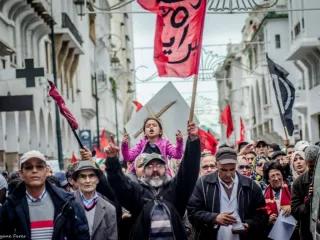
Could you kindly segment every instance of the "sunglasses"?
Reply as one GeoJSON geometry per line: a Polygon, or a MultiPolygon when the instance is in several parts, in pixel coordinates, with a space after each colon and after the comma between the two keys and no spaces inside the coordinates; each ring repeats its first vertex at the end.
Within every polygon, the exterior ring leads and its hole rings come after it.
{"type": "Polygon", "coordinates": [[[208,170],[210,167],[210,169],[214,169],[217,167],[213,164],[209,164],[211,165],[203,165],[202,168],[204,170],[208,170]]]}
{"type": "Polygon", "coordinates": [[[242,170],[243,169],[251,169],[251,166],[247,165],[239,165],[239,167],[238,168],[242,170]]]}
{"type": "Polygon", "coordinates": [[[23,169],[27,171],[33,171],[33,169],[37,169],[35,170],[40,171],[46,168],[46,165],[42,164],[38,164],[36,165],[27,165],[23,166],[23,169]]]}
{"type": "Polygon", "coordinates": [[[46,168],[48,166],[44,164],[40,164],[32,165],[33,164],[28,165],[30,164],[22,166],[23,169],[27,171],[32,171],[34,168],[38,171],[40,171],[46,168]]]}

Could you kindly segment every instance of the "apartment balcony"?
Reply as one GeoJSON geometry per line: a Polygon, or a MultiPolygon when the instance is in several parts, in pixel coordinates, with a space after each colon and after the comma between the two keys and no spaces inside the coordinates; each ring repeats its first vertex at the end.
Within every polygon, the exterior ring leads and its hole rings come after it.
{"type": "Polygon", "coordinates": [[[320,45],[320,37],[318,38],[304,37],[302,34],[300,37],[292,41],[292,42],[288,58],[288,60],[301,60],[305,58],[308,54],[313,53],[315,49],[319,49],[320,45]]]}
{"type": "Polygon", "coordinates": [[[55,33],[58,36],[60,36],[57,41],[60,43],[63,42],[67,42],[69,43],[68,48],[72,48],[75,49],[75,53],[78,54],[83,54],[82,45],[83,41],[80,33],[78,29],[72,21],[68,14],[66,12],[62,12],[61,15],[61,26],[56,28],[55,33]]]}

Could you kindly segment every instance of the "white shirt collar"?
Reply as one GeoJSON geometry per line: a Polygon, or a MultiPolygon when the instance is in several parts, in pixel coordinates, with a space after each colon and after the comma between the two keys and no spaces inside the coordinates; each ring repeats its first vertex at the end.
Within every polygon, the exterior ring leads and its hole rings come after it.
{"type": "Polygon", "coordinates": [[[27,189],[26,191],[26,196],[29,203],[37,202],[41,202],[44,197],[45,197],[47,193],[46,188],[45,188],[41,194],[40,194],[38,198],[34,198],[30,193],[28,193],[27,189]]]}

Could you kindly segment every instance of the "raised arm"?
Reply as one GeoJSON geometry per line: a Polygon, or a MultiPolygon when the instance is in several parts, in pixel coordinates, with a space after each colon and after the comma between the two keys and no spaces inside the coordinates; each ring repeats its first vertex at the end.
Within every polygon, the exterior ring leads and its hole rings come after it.
{"type": "Polygon", "coordinates": [[[192,193],[198,177],[200,169],[200,156],[201,152],[200,147],[200,141],[198,137],[198,129],[194,123],[190,123],[188,126],[188,134],[189,136],[187,142],[185,151],[184,156],[177,174],[174,180],[176,185],[176,192],[175,190],[177,200],[176,207],[178,209],[179,213],[183,215],[185,211],[188,201],[192,193]]]}
{"type": "Polygon", "coordinates": [[[126,136],[124,136],[124,138],[121,144],[121,151],[124,161],[127,161],[131,162],[135,160],[136,158],[141,152],[144,145],[145,139],[141,139],[134,147],[130,148],[129,146],[128,137],[126,136]]]}
{"type": "Polygon", "coordinates": [[[106,166],[108,181],[121,205],[133,214],[137,214],[140,212],[143,205],[143,201],[141,197],[142,195],[143,189],[140,185],[135,183],[128,178],[122,171],[121,166],[119,160],[117,156],[119,151],[119,148],[112,144],[110,144],[107,149],[108,157],[106,161],[106,166]]]}
{"type": "Polygon", "coordinates": [[[173,145],[168,141],[166,147],[166,151],[169,156],[176,159],[181,159],[183,154],[183,137],[181,132],[179,130],[176,135],[176,144],[175,146],[173,145]]]}

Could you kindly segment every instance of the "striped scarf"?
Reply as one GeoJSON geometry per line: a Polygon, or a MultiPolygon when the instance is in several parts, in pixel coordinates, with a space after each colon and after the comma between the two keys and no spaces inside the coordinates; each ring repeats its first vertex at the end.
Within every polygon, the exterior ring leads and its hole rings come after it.
{"type": "Polygon", "coordinates": [[[165,204],[158,201],[155,201],[155,203],[152,209],[151,214],[151,226],[149,239],[152,240],[173,240],[173,234],[172,227],[170,219],[170,215],[169,210],[165,204]]]}
{"type": "Polygon", "coordinates": [[[277,196],[274,196],[273,190],[270,185],[266,188],[264,195],[265,196],[267,215],[276,214],[278,215],[278,211],[277,207],[276,200],[280,198],[280,206],[284,206],[292,204],[291,203],[291,195],[287,184],[283,184],[281,191],[279,189],[279,195],[275,194],[277,196]]]}

